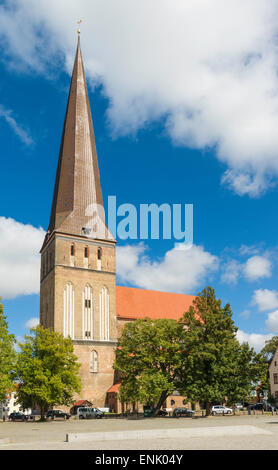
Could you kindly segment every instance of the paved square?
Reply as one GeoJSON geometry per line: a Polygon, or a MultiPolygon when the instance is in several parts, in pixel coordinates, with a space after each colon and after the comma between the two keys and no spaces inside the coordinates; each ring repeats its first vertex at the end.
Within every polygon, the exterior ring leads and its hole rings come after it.
{"type": "Polygon", "coordinates": [[[116,450],[145,449],[149,450],[226,449],[278,449],[278,416],[264,415],[254,416],[236,416],[214,417],[194,419],[187,418],[173,419],[168,419],[118,420],[92,420],[80,421],[76,420],[27,423],[0,423],[0,439],[8,439],[9,443],[0,444],[0,450],[40,450],[61,449],[116,450]],[[80,436],[66,443],[66,434],[80,436]],[[112,433],[116,433],[113,438],[112,433]]]}

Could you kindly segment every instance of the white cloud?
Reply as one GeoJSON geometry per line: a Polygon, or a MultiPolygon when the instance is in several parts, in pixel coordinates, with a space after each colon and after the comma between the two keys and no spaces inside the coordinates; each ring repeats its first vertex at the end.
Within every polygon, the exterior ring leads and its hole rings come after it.
{"type": "Polygon", "coordinates": [[[20,126],[16,120],[12,116],[12,111],[7,109],[1,105],[0,106],[0,119],[1,117],[4,119],[14,132],[24,144],[29,145],[33,144],[33,140],[30,136],[29,133],[20,126]]]}
{"type": "Polygon", "coordinates": [[[276,0],[234,0],[228,3],[221,0],[191,0],[176,2],[169,0],[105,0],[101,1],[95,0],[8,0],[0,8],[0,29],[2,37],[3,50],[13,67],[23,63],[30,70],[47,73],[55,66],[58,71],[63,66],[62,54],[65,54],[67,71],[71,70],[75,48],[73,31],[77,28],[76,19],[83,16],[82,43],[88,77],[95,83],[103,83],[103,91],[109,99],[108,117],[113,130],[117,135],[133,132],[154,120],[164,117],[166,130],[176,144],[200,148],[213,147],[217,157],[228,166],[222,180],[238,194],[256,196],[267,189],[278,173],[278,93],[277,58],[278,5],[276,0]]]}
{"type": "Polygon", "coordinates": [[[232,260],[223,265],[223,273],[221,277],[221,281],[228,284],[236,284],[241,273],[242,269],[241,263],[236,260],[232,260]]]}
{"type": "Polygon", "coordinates": [[[254,348],[256,351],[260,351],[265,345],[265,341],[271,339],[273,335],[271,334],[263,334],[247,333],[241,330],[238,330],[237,334],[237,338],[240,343],[247,342],[248,342],[250,346],[254,348]]]}
{"type": "Polygon", "coordinates": [[[254,281],[263,278],[269,278],[271,275],[271,263],[268,258],[267,258],[263,256],[254,256],[250,258],[249,258],[245,265],[244,269],[244,273],[247,280],[250,281],[254,281]]]}
{"type": "Polygon", "coordinates": [[[264,311],[271,310],[278,307],[278,292],[273,290],[272,291],[268,289],[259,289],[254,292],[252,301],[258,306],[259,311],[264,311]]]}
{"type": "Polygon", "coordinates": [[[277,310],[273,312],[268,314],[268,317],[266,321],[266,325],[268,329],[274,333],[277,333],[278,331],[278,310],[277,310]]]}
{"type": "Polygon", "coordinates": [[[40,256],[39,252],[44,238],[45,233],[42,228],[37,229],[31,225],[25,225],[9,218],[0,217],[0,244],[1,248],[0,253],[0,295],[4,298],[13,298],[20,295],[25,295],[34,294],[39,292],[40,274],[40,256]]]}
{"type": "Polygon", "coordinates": [[[194,289],[204,282],[207,276],[218,268],[218,258],[205,251],[203,247],[194,245],[189,249],[182,249],[181,244],[177,244],[174,248],[165,253],[164,257],[157,261],[150,260],[146,253],[147,247],[142,243],[136,246],[129,245],[117,248],[117,273],[121,282],[126,282],[131,283],[138,287],[156,290],[183,293],[192,293],[194,289]]]}
{"type": "Polygon", "coordinates": [[[250,246],[242,244],[239,250],[240,255],[244,256],[245,255],[254,255],[259,253],[259,247],[256,245],[252,245],[250,246]]]}
{"type": "Polygon", "coordinates": [[[35,328],[39,323],[39,318],[31,318],[25,323],[25,327],[28,328],[35,328]]]}

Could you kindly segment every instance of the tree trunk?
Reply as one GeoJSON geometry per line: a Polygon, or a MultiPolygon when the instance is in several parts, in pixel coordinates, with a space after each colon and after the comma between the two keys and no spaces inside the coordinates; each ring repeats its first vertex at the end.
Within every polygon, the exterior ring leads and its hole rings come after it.
{"type": "Polygon", "coordinates": [[[209,402],[205,402],[206,416],[209,416],[210,415],[211,407],[211,403],[209,402]]]}
{"type": "Polygon", "coordinates": [[[153,414],[154,416],[158,415],[160,409],[163,404],[168,396],[168,391],[163,391],[161,394],[160,398],[154,410],[153,414]]]}
{"type": "Polygon", "coordinates": [[[41,411],[41,417],[40,421],[44,422],[45,421],[46,421],[44,414],[45,414],[45,403],[41,403],[40,405],[41,411]]]}

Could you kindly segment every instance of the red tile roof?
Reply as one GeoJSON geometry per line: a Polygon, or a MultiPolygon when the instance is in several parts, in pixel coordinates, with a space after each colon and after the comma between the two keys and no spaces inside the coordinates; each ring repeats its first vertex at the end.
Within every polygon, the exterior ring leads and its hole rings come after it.
{"type": "Polygon", "coordinates": [[[85,403],[92,403],[87,400],[80,400],[78,401],[72,405],[73,407],[80,406],[85,403]]]}
{"type": "Polygon", "coordinates": [[[116,286],[116,311],[118,319],[140,319],[148,317],[152,319],[163,319],[163,318],[176,320],[180,319],[185,311],[191,306],[195,296],[182,294],[154,291],[142,289],[119,286],[116,286]]]}
{"type": "Polygon", "coordinates": [[[120,383],[116,383],[118,384],[115,384],[108,389],[107,393],[117,393],[119,392],[119,388],[121,384],[120,383]]]}

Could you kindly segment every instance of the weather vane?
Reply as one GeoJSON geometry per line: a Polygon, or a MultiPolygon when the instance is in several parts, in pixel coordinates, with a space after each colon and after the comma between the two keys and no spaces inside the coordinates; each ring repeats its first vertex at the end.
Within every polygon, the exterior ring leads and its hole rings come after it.
{"type": "MultiPolygon", "coordinates": [[[[80,20],[76,23],[80,26],[82,22],[82,20],[80,20]]],[[[77,32],[78,32],[79,36],[81,32],[80,27],[77,32]]]]}

